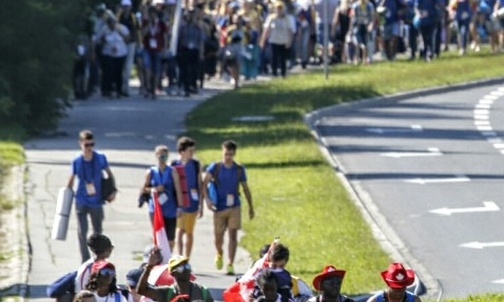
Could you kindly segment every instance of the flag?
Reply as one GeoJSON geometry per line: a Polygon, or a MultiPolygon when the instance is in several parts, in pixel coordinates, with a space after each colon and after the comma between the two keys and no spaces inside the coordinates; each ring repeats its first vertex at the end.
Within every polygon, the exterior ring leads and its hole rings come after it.
{"type": "Polygon", "coordinates": [[[268,267],[268,261],[270,252],[275,244],[279,242],[279,240],[277,237],[270,246],[267,253],[261,258],[255,262],[251,268],[236,282],[223,292],[223,297],[225,302],[248,302],[253,291],[255,286],[255,278],[258,273],[263,269],[268,267]]]}
{"type": "Polygon", "coordinates": [[[171,251],[169,245],[164,223],[164,219],[159,201],[157,192],[153,192],[152,195],[154,203],[153,231],[154,235],[154,244],[159,247],[163,259],[162,263],[165,264],[167,263],[171,256],[171,251]]]}

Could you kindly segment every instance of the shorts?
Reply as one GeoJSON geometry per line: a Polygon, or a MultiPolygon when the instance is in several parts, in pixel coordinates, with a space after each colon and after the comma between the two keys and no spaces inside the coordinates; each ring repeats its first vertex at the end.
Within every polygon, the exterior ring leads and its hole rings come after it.
{"type": "Polygon", "coordinates": [[[151,71],[155,74],[160,74],[161,70],[161,53],[159,52],[144,50],[143,53],[143,60],[144,68],[148,70],[153,70],[151,71]]]}
{"type": "MultiPolygon", "coordinates": [[[[170,241],[174,241],[175,239],[175,234],[177,223],[177,218],[171,218],[163,217],[164,221],[164,225],[168,240],[170,241]]],[[[153,223],[153,213],[149,213],[150,219],[151,219],[151,223],[153,223]]]]}
{"type": "Polygon", "coordinates": [[[369,34],[366,25],[357,25],[356,29],[355,27],[354,29],[354,33],[355,43],[359,45],[360,46],[367,46],[368,40],[368,36],[369,34]]]}
{"type": "Polygon", "coordinates": [[[394,22],[394,23],[384,25],[383,28],[383,39],[385,40],[389,40],[395,37],[399,37],[400,33],[400,26],[398,22],[394,22]]]}
{"type": "Polygon", "coordinates": [[[180,229],[185,231],[185,233],[189,234],[193,234],[198,214],[198,212],[190,212],[192,213],[186,212],[182,212],[182,214],[177,220],[177,227],[180,229]]]}
{"type": "Polygon", "coordinates": [[[231,229],[236,230],[241,229],[241,206],[230,208],[220,211],[214,212],[214,231],[215,235],[223,235],[226,229],[231,229]]]}

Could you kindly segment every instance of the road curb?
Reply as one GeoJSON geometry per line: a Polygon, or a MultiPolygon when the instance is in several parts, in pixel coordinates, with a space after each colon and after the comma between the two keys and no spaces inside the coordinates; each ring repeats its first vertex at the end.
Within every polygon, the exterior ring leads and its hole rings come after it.
{"type": "Polygon", "coordinates": [[[365,221],[370,225],[373,235],[380,245],[389,255],[393,260],[402,262],[415,269],[417,277],[415,283],[408,289],[418,295],[425,294],[428,299],[439,299],[442,295],[442,288],[438,280],[431,276],[425,268],[418,260],[413,257],[404,243],[393,229],[365,190],[361,189],[358,184],[352,185],[346,176],[345,169],[335,156],[332,156],[324,139],[319,134],[317,128],[317,121],[324,117],[334,113],[356,108],[379,102],[393,103],[406,99],[428,96],[484,86],[500,84],[504,82],[504,77],[501,77],[438,87],[433,88],[421,89],[392,95],[369,98],[323,108],[306,114],[304,118],[305,123],[310,129],[312,134],[315,138],[323,155],[329,162],[334,167],[336,175],[350,196],[355,205],[361,213],[365,221]]]}

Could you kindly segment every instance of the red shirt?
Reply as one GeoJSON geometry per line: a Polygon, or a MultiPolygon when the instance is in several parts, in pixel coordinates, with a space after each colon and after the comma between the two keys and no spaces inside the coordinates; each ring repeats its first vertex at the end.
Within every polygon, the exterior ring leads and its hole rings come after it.
{"type": "Polygon", "coordinates": [[[152,22],[147,20],[143,22],[142,29],[148,28],[148,33],[143,38],[143,45],[146,50],[155,51],[162,51],[165,45],[165,41],[167,32],[168,31],[167,27],[164,23],[157,19],[153,25],[152,22]]]}

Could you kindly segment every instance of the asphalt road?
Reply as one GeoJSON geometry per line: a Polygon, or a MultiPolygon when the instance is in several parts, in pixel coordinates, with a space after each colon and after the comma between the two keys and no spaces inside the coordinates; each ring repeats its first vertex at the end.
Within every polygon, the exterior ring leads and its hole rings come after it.
{"type": "Polygon", "coordinates": [[[502,254],[504,247],[504,237],[502,233],[504,184],[504,84],[397,101],[376,101],[338,107],[328,112],[314,124],[319,135],[359,196],[373,202],[390,227],[404,243],[411,254],[441,286],[443,297],[463,297],[469,294],[492,292],[502,292],[504,288],[504,258],[502,254]]]}
{"type": "MultiPolygon", "coordinates": [[[[27,212],[30,243],[32,254],[28,280],[29,300],[53,301],[45,296],[46,286],[60,276],[78,268],[80,264],[80,257],[77,240],[75,209],[72,210],[69,229],[66,241],[56,241],[50,239],[57,195],[59,188],[65,185],[69,176],[71,159],[79,153],[78,140],[78,132],[84,128],[91,129],[95,134],[96,148],[106,154],[115,176],[119,191],[117,200],[105,207],[104,233],[112,239],[115,248],[110,260],[116,265],[119,284],[124,284],[127,271],[140,265],[142,252],[146,246],[152,243],[152,232],[146,208],[138,209],[137,204],[138,192],[143,183],[145,172],[149,166],[155,164],[154,147],[159,144],[167,144],[170,149],[170,158],[176,157],[175,140],[177,135],[183,131],[185,115],[195,106],[208,97],[229,86],[216,83],[209,83],[214,89],[197,96],[189,98],[179,97],[160,97],[155,101],[133,96],[127,99],[117,100],[106,100],[98,98],[74,103],[74,107],[68,111],[68,116],[61,121],[58,131],[52,135],[31,140],[25,144],[28,169],[28,186],[29,190],[27,212]]],[[[195,241],[191,262],[197,281],[209,287],[215,297],[219,300],[221,292],[231,284],[235,278],[215,269],[213,261],[214,257],[212,215],[207,211],[202,219],[198,220],[195,232],[195,241]]],[[[235,269],[237,274],[244,273],[252,261],[244,250],[239,249],[236,260],[235,269]]],[[[221,142],[216,142],[217,148],[221,142]]]]}

